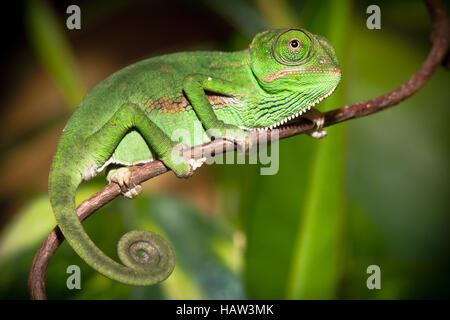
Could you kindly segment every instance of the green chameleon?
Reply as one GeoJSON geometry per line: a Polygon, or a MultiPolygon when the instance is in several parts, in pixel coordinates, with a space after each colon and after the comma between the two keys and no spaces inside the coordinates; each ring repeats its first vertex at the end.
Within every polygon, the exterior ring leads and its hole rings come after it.
{"type": "Polygon", "coordinates": [[[130,285],[142,286],[155,284],[167,278],[174,268],[175,260],[171,247],[163,238],[149,231],[132,231],[125,234],[118,242],[118,255],[123,264],[117,263],[102,252],[87,235],[76,214],[75,195],[79,184],[90,179],[108,166],[123,166],[109,171],[108,179],[119,184],[124,195],[132,199],[140,193],[142,187],[130,185],[130,169],[126,167],[159,159],[179,177],[189,177],[204,160],[185,159],[181,149],[194,146],[193,138],[171,139],[176,131],[181,129],[192,134],[197,126],[204,130],[200,144],[210,141],[212,137],[234,142],[238,148],[245,151],[251,147],[249,130],[270,130],[280,126],[299,116],[305,116],[316,124],[309,134],[318,139],[327,134],[322,130],[323,116],[312,107],[333,92],[342,77],[334,48],[327,39],[299,28],[266,31],[257,35],[247,49],[239,52],[195,52],[171,54],[140,61],[115,73],[94,88],[82,101],[64,128],[52,163],[49,180],[49,196],[58,225],[70,245],[87,264],[109,278],[130,285]]]}

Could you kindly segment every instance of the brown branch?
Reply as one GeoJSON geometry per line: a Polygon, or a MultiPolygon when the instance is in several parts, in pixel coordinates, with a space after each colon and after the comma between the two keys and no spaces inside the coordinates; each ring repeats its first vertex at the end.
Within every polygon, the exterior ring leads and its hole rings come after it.
{"type": "MultiPolygon", "coordinates": [[[[405,83],[398,88],[382,96],[370,100],[329,111],[325,113],[325,126],[333,125],[350,119],[362,117],[385,109],[395,105],[408,98],[424,86],[439,65],[447,63],[449,49],[450,37],[450,25],[445,6],[441,0],[426,0],[427,7],[432,21],[431,39],[432,47],[426,59],[418,71],[405,83]]],[[[31,267],[28,285],[31,299],[46,299],[45,284],[45,276],[48,264],[52,256],[65,239],[58,227],[55,227],[42,244],[35,256],[31,267]]],[[[80,220],[84,220],[94,212],[121,194],[120,187],[114,183],[110,183],[90,198],[82,203],[77,209],[80,220]]],[[[185,155],[198,159],[204,154],[214,155],[231,150],[235,150],[235,146],[232,142],[216,140],[187,150],[185,155]]],[[[157,160],[139,167],[132,172],[131,182],[136,185],[170,170],[161,162],[157,160]]],[[[278,129],[268,133],[268,137],[276,131],[280,139],[300,134],[313,128],[312,122],[301,118],[296,121],[278,129]]],[[[267,133],[252,133],[252,139],[258,139],[267,133]]]]}

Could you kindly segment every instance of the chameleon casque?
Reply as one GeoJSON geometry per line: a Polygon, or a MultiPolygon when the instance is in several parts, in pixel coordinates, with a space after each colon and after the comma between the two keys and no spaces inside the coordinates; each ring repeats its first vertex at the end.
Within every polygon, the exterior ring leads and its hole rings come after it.
{"type": "Polygon", "coordinates": [[[256,35],[249,47],[245,50],[237,52],[194,52],[170,54],[137,62],[115,73],[96,86],[81,102],[64,128],[51,167],[49,181],[49,196],[58,225],[70,245],[87,264],[109,278],[130,285],[142,286],[155,284],[167,278],[175,267],[174,255],[170,246],[163,238],[149,231],[132,231],[125,234],[118,243],[118,254],[123,264],[116,262],[103,253],[89,238],[76,214],[75,193],[80,183],[90,179],[111,164],[124,166],[109,173],[107,178],[121,185],[124,195],[131,198],[137,195],[141,187],[129,185],[130,170],[126,166],[136,165],[159,159],[179,177],[188,177],[199,164],[182,156],[181,148],[192,147],[192,140],[172,141],[171,136],[176,129],[184,129],[192,133],[196,125],[207,131],[201,143],[209,142],[212,136],[232,141],[244,150],[249,148],[249,131],[273,129],[299,116],[307,116],[316,123],[316,129],[309,134],[320,139],[325,131],[321,130],[322,119],[312,107],[333,92],[342,77],[334,48],[327,39],[299,28],[291,28],[266,31],[256,35]]]}

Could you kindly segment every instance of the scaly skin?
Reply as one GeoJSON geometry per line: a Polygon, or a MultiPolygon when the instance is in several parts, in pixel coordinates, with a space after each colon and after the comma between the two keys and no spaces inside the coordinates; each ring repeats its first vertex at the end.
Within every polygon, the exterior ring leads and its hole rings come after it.
{"type": "Polygon", "coordinates": [[[92,267],[109,278],[126,284],[138,286],[156,284],[169,276],[174,266],[174,254],[165,240],[148,231],[133,231],[124,235],[119,242],[118,248],[119,256],[124,265],[115,262],[98,249],[85,232],[77,217],[74,197],[79,184],[90,179],[111,163],[127,165],[147,162],[158,157],[180,177],[186,177],[192,174],[192,168],[188,161],[181,156],[181,152],[172,152],[175,147],[188,147],[209,141],[211,135],[232,141],[242,148],[249,145],[248,130],[266,130],[280,125],[303,113],[332,92],[340,81],[341,75],[336,55],[332,46],[326,39],[297,28],[267,31],[257,35],[247,50],[229,53],[219,52],[197,52],[173,54],[149,59],[136,63],[117,72],[95,87],[80,104],[69,120],[60,139],[51,169],[49,181],[49,193],[52,206],[59,227],[74,250],[92,267]],[[193,137],[196,126],[204,132],[209,130],[200,141],[195,141],[190,137],[184,138],[179,145],[171,139],[178,129],[185,129],[193,137]]]}

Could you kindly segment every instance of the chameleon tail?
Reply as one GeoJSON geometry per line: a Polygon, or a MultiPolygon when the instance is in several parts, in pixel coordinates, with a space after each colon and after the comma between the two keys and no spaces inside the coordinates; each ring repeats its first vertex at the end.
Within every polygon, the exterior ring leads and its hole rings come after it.
{"type": "Polygon", "coordinates": [[[137,230],[129,232],[122,236],[118,244],[118,255],[124,265],[119,264],[107,256],[94,244],[85,231],[76,213],[75,196],[78,185],[83,181],[76,165],[72,162],[61,160],[55,158],[51,169],[49,183],[49,192],[52,208],[59,227],[70,245],[85,262],[97,271],[114,280],[129,285],[140,286],[153,285],[166,279],[172,273],[175,263],[174,254],[169,244],[162,237],[149,231],[137,230]]]}

